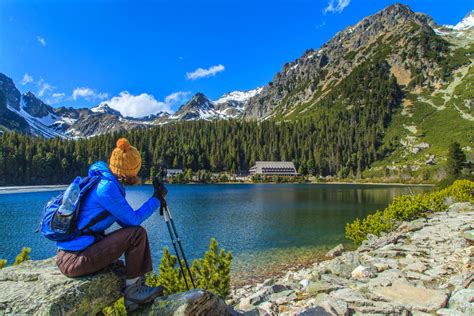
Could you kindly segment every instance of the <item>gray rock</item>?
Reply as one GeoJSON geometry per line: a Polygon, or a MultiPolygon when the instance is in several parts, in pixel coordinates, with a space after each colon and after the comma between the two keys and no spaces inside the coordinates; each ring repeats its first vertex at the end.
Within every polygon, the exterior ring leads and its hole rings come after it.
{"type": "Polygon", "coordinates": [[[449,305],[448,305],[450,309],[455,309],[458,311],[465,313],[467,315],[473,315],[474,313],[474,290],[472,289],[462,289],[453,293],[449,300],[449,305]]]}
{"type": "Polygon", "coordinates": [[[326,300],[320,303],[320,306],[330,314],[333,315],[350,315],[348,305],[345,301],[338,299],[332,299],[330,300],[326,300]]]}
{"type": "Polygon", "coordinates": [[[352,279],[359,280],[371,278],[374,275],[370,268],[362,265],[358,265],[352,272],[351,275],[352,279]]]}
{"type": "Polygon", "coordinates": [[[326,266],[320,265],[320,266],[325,268],[326,271],[328,271],[337,276],[348,278],[350,277],[353,270],[361,263],[359,259],[359,254],[354,252],[349,253],[345,253],[339,257],[336,258],[327,262],[326,266]]]}
{"type": "Polygon", "coordinates": [[[294,314],[296,315],[294,316],[329,316],[334,315],[336,314],[329,313],[324,307],[320,306],[316,306],[316,307],[309,308],[304,310],[294,314]]]}
{"type": "Polygon", "coordinates": [[[422,273],[427,270],[427,269],[426,265],[425,265],[419,261],[418,261],[410,264],[405,267],[404,270],[412,271],[420,273],[422,273]]]}
{"type": "Polygon", "coordinates": [[[315,282],[310,282],[305,291],[311,295],[314,295],[320,293],[328,293],[335,290],[342,288],[342,286],[334,283],[331,283],[323,281],[313,281],[315,282]]]}
{"type": "Polygon", "coordinates": [[[295,291],[293,290],[286,290],[277,293],[271,294],[268,300],[272,302],[277,302],[279,299],[280,301],[279,304],[281,304],[296,297],[295,291]],[[289,299],[287,298],[291,296],[291,298],[289,299]],[[284,298],[284,300],[281,300],[280,299],[284,298]]]}
{"type": "Polygon", "coordinates": [[[419,230],[425,226],[426,224],[426,219],[422,218],[409,222],[404,222],[400,225],[398,229],[401,231],[406,232],[411,232],[419,230]]]}
{"type": "Polygon", "coordinates": [[[333,258],[341,255],[344,251],[345,250],[343,245],[341,244],[339,244],[328,252],[326,253],[326,257],[331,258],[333,258]]]}
{"type": "Polygon", "coordinates": [[[138,311],[133,315],[153,315],[157,316],[159,315],[168,316],[175,315],[173,316],[198,315],[231,315],[228,307],[223,300],[216,295],[210,292],[198,289],[195,289],[190,291],[171,295],[155,299],[154,303],[147,306],[142,310],[138,311]]]}
{"type": "Polygon", "coordinates": [[[467,202],[457,202],[459,203],[455,203],[449,206],[448,211],[453,212],[470,212],[474,211],[474,207],[471,203],[467,202]]]}
{"type": "Polygon", "coordinates": [[[273,304],[270,302],[264,302],[257,307],[260,315],[264,315],[267,316],[273,315],[273,304]]]}
{"type": "Polygon", "coordinates": [[[468,241],[472,243],[474,243],[474,230],[468,230],[463,233],[463,237],[468,241]]]}
{"type": "Polygon", "coordinates": [[[46,260],[28,261],[16,266],[6,267],[0,271],[0,314],[24,314],[47,315],[74,314],[95,314],[118,299],[123,285],[123,279],[109,269],[94,276],[73,279],[62,275],[55,263],[55,257],[46,260]]]}
{"type": "Polygon", "coordinates": [[[406,282],[396,281],[391,286],[385,287],[375,288],[371,290],[372,294],[379,297],[384,300],[411,310],[417,310],[425,312],[434,312],[439,309],[445,307],[447,303],[447,295],[442,291],[428,289],[420,286],[416,287],[406,282]]]}
{"type": "Polygon", "coordinates": [[[268,293],[278,293],[287,290],[291,289],[290,288],[289,286],[281,284],[273,284],[268,291],[268,293]]]}
{"type": "Polygon", "coordinates": [[[438,315],[447,316],[464,316],[467,314],[458,311],[454,309],[444,308],[436,311],[437,316],[438,315]]]}
{"type": "Polygon", "coordinates": [[[329,294],[332,297],[346,302],[354,306],[359,306],[372,305],[372,302],[365,296],[360,292],[350,288],[345,288],[338,290],[334,291],[329,294]]]}
{"type": "Polygon", "coordinates": [[[257,305],[264,301],[264,300],[267,296],[268,292],[267,293],[267,289],[263,289],[253,294],[248,298],[249,300],[249,304],[253,305],[257,305]]]}

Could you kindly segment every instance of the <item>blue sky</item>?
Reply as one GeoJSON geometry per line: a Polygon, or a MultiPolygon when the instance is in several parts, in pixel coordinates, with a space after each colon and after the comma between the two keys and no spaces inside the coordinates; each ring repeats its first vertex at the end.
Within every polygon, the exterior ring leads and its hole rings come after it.
{"type": "MultiPolygon", "coordinates": [[[[306,49],[319,47],[337,32],[394,2],[386,0],[290,0],[284,1],[252,0],[137,1],[83,0],[44,1],[2,0],[0,4],[0,71],[12,78],[23,93],[30,90],[55,106],[91,107],[111,98],[118,107],[127,105],[128,114],[138,116],[161,109],[173,111],[196,92],[202,92],[214,99],[229,91],[250,89],[267,84],[284,63],[300,57],[306,49]]],[[[473,8],[474,0],[409,0],[400,2],[410,5],[413,10],[430,14],[439,24],[456,24],[473,8]]]]}

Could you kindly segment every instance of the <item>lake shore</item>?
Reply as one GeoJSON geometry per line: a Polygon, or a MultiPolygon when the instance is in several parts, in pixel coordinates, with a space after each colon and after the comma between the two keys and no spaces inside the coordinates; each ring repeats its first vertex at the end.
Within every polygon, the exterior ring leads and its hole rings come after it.
{"type": "MultiPolygon", "coordinates": [[[[202,184],[225,185],[232,185],[239,184],[244,185],[267,184],[272,184],[276,185],[285,184],[296,184],[319,185],[373,185],[396,186],[422,186],[432,187],[436,184],[422,183],[418,183],[412,184],[406,183],[364,182],[342,182],[335,181],[333,182],[304,182],[306,183],[292,182],[279,183],[271,182],[260,183],[246,182],[227,182],[205,183],[194,182],[182,183],[169,183],[172,184],[181,184],[192,185],[196,184],[200,185],[202,184]]],[[[22,193],[33,192],[39,192],[52,191],[63,190],[67,188],[68,184],[64,184],[60,185],[37,185],[15,186],[0,186],[0,194],[22,193]]],[[[145,182],[146,185],[151,185],[151,183],[145,182]]]]}
{"type": "Polygon", "coordinates": [[[66,189],[68,185],[36,185],[34,186],[8,186],[0,187],[0,194],[25,193],[32,192],[34,192],[58,191],[66,189]]]}
{"type": "Polygon", "coordinates": [[[257,284],[234,288],[228,301],[240,312],[270,315],[308,315],[395,314],[417,314],[468,315],[473,313],[474,277],[474,206],[467,202],[450,204],[446,212],[434,213],[411,222],[404,222],[394,231],[378,237],[371,235],[356,251],[345,251],[341,245],[327,254],[331,259],[317,262],[304,268],[288,270],[283,277],[271,278],[257,284]]]}

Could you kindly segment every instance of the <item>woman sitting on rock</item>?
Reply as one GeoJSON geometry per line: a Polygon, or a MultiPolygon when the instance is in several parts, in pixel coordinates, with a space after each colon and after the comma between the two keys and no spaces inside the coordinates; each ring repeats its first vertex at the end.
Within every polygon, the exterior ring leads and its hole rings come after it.
{"type": "Polygon", "coordinates": [[[117,142],[109,161],[109,165],[101,161],[93,164],[89,170],[89,176],[99,175],[101,179],[88,193],[83,199],[79,210],[78,229],[84,227],[100,214],[106,212],[106,217],[90,228],[91,234],[84,234],[72,240],[57,243],[58,250],[57,259],[57,265],[62,273],[70,277],[78,277],[95,273],[112,264],[124,254],[126,263],[126,286],[124,290],[125,302],[127,307],[148,303],[163,293],[163,287],[150,287],[145,284],[145,274],[152,271],[152,262],[148,238],[145,229],[140,225],[160,207],[160,200],[165,198],[167,191],[163,185],[155,183],[153,196],[138,209],[134,211],[125,198],[125,192],[124,185],[133,185],[139,182],[137,175],[141,167],[141,159],[139,151],[130,145],[127,139],[121,138],[117,142]],[[116,222],[123,228],[106,235],[103,232],[116,222]]]}

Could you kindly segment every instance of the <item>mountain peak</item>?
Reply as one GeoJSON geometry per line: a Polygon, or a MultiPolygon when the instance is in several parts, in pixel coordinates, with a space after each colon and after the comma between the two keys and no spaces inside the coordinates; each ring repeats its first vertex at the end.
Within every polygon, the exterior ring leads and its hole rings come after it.
{"type": "Polygon", "coordinates": [[[453,28],[457,30],[465,30],[469,29],[474,26],[474,10],[472,10],[468,13],[467,13],[465,17],[455,26],[453,28]]]}
{"type": "Polygon", "coordinates": [[[47,116],[48,114],[52,114],[54,113],[54,109],[52,107],[45,103],[41,100],[34,94],[30,91],[28,91],[22,95],[23,107],[24,110],[32,116],[39,118],[47,116]]]}
{"type": "Polygon", "coordinates": [[[102,103],[97,106],[92,108],[91,107],[91,111],[95,113],[100,113],[114,115],[120,117],[122,116],[120,112],[116,110],[111,108],[107,103],[102,103]]]}
{"type": "Polygon", "coordinates": [[[401,3],[395,3],[388,6],[381,10],[382,13],[382,11],[391,12],[397,12],[404,13],[409,15],[414,14],[414,13],[409,6],[401,3]]]}
{"type": "Polygon", "coordinates": [[[245,102],[249,100],[251,98],[257,95],[261,92],[263,88],[261,87],[256,88],[256,89],[240,91],[240,90],[230,92],[225,94],[221,97],[213,102],[215,104],[220,104],[233,101],[236,102],[245,102]]]}

